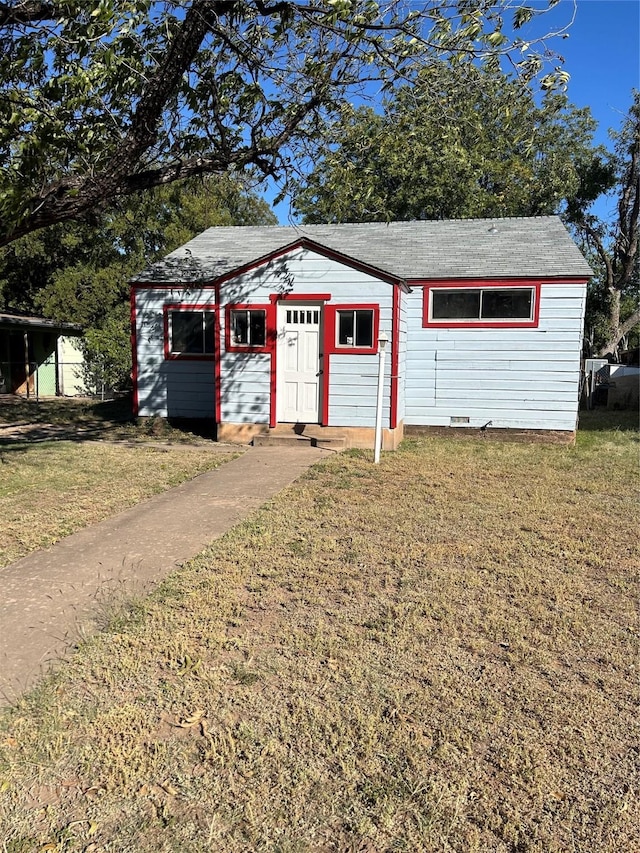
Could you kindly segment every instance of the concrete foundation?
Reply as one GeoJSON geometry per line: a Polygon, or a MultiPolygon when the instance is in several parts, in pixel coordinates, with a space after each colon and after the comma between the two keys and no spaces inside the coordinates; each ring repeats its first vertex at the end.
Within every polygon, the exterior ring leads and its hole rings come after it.
{"type": "MultiPolygon", "coordinates": [[[[375,432],[374,428],[354,427],[327,427],[316,424],[278,424],[274,429],[262,424],[245,424],[219,423],[217,437],[219,441],[243,444],[255,443],[266,444],[270,439],[275,443],[283,443],[288,440],[295,441],[306,441],[316,446],[332,446],[342,449],[373,449],[375,432]]],[[[388,451],[396,450],[403,438],[404,426],[402,421],[395,430],[383,429],[383,450],[388,451]]]]}
{"type": "Polygon", "coordinates": [[[489,428],[484,431],[474,427],[427,426],[411,425],[406,425],[404,433],[405,438],[434,435],[455,439],[477,438],[481,437],[493,441],[510,441],[534,443],[544,443],[572,445],[575,441],[576,431],[546,430],[525,430],[502,428],[489,428]]]}

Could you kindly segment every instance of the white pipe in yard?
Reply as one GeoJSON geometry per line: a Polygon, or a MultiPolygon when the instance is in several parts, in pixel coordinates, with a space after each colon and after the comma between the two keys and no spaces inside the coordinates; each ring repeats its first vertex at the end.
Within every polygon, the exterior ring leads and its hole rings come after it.
{"type": "Polygon", "coordinates": [[[381,332],[378,339],[378,353],[379,357],[378,376],[375,426],[374,449],[374,463],[378,464],[380,460],[380,455],[382,443],[382,410],[383,404],[384,374],[386,350],[386,345],[388,341],[388,336],[383,332],[381,332]]]}

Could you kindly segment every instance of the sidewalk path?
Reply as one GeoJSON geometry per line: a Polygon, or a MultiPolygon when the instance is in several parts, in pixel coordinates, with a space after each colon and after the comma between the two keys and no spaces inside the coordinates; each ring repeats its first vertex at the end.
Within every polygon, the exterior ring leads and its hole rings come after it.
{"type": "Polygon", "coordinates": [[[36,682],[48,667],[68,654],[77,642],[96,630],[96,619],[109,610],[109,602],[147,591],[183,562],[191,558],[289,484],[314,463],[328,455],[327,451],[309,447],[276,447],[250,447],[240,457],[190,481],[139,504],[111,518],[74,533],[47,550],[35,552],[0,570],[0,704],[11,703],[36,682]]]}

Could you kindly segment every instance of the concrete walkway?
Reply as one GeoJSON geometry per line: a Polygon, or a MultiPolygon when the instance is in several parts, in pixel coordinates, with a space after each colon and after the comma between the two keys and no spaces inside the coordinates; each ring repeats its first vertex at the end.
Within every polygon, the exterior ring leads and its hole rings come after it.
{"type": "Polygon", "coordinates": [[[70,653],[77,642],[93,633],[114,603],[146,591],[296,479],[313,463],[330,454],[315,447],[250,447],[240,457],[104,521],[72,534],[47,550],[36,552],[0,570],[0,704],[12,703],[52,665],[70,653]]]}

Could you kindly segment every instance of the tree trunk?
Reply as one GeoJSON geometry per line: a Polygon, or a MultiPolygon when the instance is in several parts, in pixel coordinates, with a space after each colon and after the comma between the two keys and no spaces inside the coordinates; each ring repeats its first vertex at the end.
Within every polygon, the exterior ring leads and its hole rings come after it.
{"type": "Polygon", "coordinates": [[[618,362],[618,347],[621,340],[629,333],[632,328],[640,322],[640,308],[636,309],[637,310],[620,325],[620,291],[616,290],[612,292],[612,298],[615,302],[611,310],[611,329],[610,336],[604,346],[599,349],[598,356],[601,358],[612,354],[618,362]]]}

